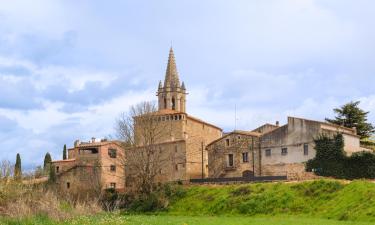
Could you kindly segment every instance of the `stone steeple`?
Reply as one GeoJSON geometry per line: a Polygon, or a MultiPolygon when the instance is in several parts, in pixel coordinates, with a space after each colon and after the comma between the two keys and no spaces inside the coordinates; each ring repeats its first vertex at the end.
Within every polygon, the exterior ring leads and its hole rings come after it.
{"type": "Polygon", "coordinates": [[[171,47],[169,52],[169,56],[167,66],[164,83],[164,87],[160,81],[157,92],[158,100],[158,106],[159,110],[166,109],[170,109],[182,112],[186,112],[186,90],[185,85],[182,81],[182,86],[180,82],[174,55],[173,48],[171,47]]]}

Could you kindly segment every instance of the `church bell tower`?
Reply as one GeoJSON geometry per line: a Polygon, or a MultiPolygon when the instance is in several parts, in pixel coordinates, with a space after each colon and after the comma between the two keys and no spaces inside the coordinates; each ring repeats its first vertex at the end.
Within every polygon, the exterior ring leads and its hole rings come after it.
{"type": "Polygon", "coordinates": [[[176,65],[175,60],[174,53],[172,47],[170,47],[168,62],[165,77],[164,86],[160,80],[157,93],[158,99],[158,109],[160,110],[164,109],[168,109],[186,113],[186,96],[187,94],[184,82],[180,83],[176,65]]]}

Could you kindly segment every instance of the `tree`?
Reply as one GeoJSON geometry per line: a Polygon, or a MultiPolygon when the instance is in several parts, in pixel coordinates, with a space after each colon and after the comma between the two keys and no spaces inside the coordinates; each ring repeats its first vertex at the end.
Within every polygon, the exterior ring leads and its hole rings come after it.
{"type": "Polygon", "coordinates": [[[63,160],[66,160],[67,158],[67,153],[66,144],[64,144],[63,153],[63,160]]]}
{"type": "Polygon", "coordinates": [[[335,108],[334,111],[337,116],[335,116],[335,119],[330,119],[326,118],[327,122],[351,128],[355,127],[357,131],[357,133],[362,139],[370,137],[375,131],[375,127],[370,123],[367,122],[367,116],[369,112],[366,112],[358,107],[360,103],[360,101],[356,101],[354,102],[352,101],[344,105],[339,108],[335,108]]]}
{"type": "Polygon", "coordinates": [[[22,169],[21,162],[21,158],[19,153],[17,153],[15,166],[14,171],[14,178],[17,180],[21,180],[22,176],[22,169]]]}
{"type": "Polygon", "coordinates": [[[123,164],[127,172],[127,182],[132,182],[135,186],[135,190],[146,196],[152,193],[155,189],[157,177],[161,170],[166,159],[157,143],[164,138],[168,134],[167,121],[163,121],[157,114],[155,104],[148,102],[143,102],[139,104],[131,107],[128,113],[123,113],[117,121],[117,134],[121,140],[122,139],[125,151],[123,162],[123,164]]]}
{"type": "Polygon", "coordinates": [[[56,173],[55,168],[51,167],[49,169],[49,180],[47,180],[51,183],[55,183],[56,181],[56,173]]]}
{"type": "Polygon", "coordinates": [[[51,164],[52,160],[51,156],[49,152],[47,152],[44,158],[44,162],[43,167],[45,173],[48,174],[51,164]]]}

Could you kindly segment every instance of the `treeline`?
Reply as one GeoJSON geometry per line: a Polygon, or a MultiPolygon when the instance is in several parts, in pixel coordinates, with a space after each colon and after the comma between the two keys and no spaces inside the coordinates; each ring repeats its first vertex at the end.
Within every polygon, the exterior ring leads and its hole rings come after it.
{"type": "Polygon", "coordinates": [[[331,137],[326,135],[322,135],[314,140],[315,144],[316,155],[314,159],[309,160],[306,165],[306,171],[313,171],[316,175],[323,176],[332,177],[342,179],[358,179],[362,178],[373,179],[375,178],[375,154],[371,152],[356,152],[349,156],[346,155],[344,151],[344,142],[342,134],[338,134],[331,137]]]}

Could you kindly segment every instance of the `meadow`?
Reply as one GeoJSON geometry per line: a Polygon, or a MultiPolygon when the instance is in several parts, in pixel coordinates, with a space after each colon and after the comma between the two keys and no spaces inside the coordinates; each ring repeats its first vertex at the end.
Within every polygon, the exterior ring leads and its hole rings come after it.
{"type": "Polygon", "coordinates": [[[9,225],[108,225],[185,225],[373,225],[373,222],[342,221],[314,218],[309,218],[293,216],[286,217],[276,216],[263,217],[237,216],[182,216],[160,215],[123,215],[109,213],[95,216],[86,216],[59,222],[50,219],[46,217],[35,217],[31,219],[24,219],[20,220],[12,219],[13,220],[7,219],[0,220],[0,224],[9,225]]]}
{"type": "MultiPolygon", "coordinates": [[[[144,202],[136,207],[125,210],[117,210],[111,213],[100,211],[89,204],[71,207],[65,202],[52,201],[56,205],[46,208],[40,207],[39,211],[28,214],[0,217],[0,224],[52,225],[93,224],[159,225],[163,224],[178,225],[256,225],[287,225],[291,224],[306,225],[343,225],[357,224],[362,225],[375,224],[375,184],[368,181],[360,180],[351,182],[325,179],[321,180],[292,183],[259,183],[235,185],[193,185],[189,186],[177,185],[172,185],[162,189],[161,197],[157,198],[158,202],[163,207],[156,207],[151,210],[149,206],[156,202],[144,202]]],[[[34,206],[40,203],[34,202],[34,206]]]]}

